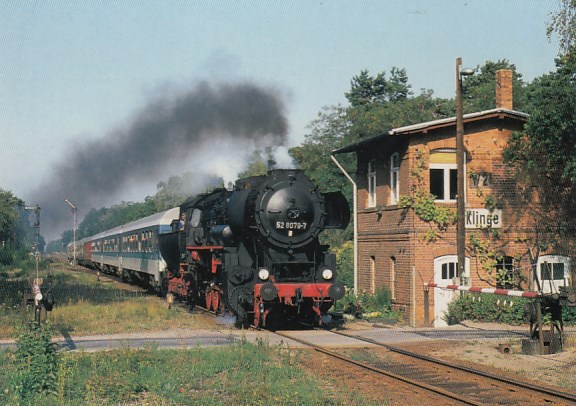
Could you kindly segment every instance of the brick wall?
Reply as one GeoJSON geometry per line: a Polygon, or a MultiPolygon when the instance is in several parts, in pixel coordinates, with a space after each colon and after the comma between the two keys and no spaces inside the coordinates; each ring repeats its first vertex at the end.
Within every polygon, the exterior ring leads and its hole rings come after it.
{"type": "MultiPolygon", "coordinates": [[[[430,152],[437,149],[455,149],[453,127],[445,131],[418,137],[406,137],[406,143],[396,143],[393,149],[386,145],[374,145],[368,150],[358,153],[358,193],[359,215],[358,220],[359,242],[359,289],[371,292],[375,286],[387,286],[394,292],[395,308],[405,311],[405,317],[414,325],[421,326],[425,325],[424,282],[434,282],[434,258],[456,254],[456,243],[455,226],[451,227],[434,242],[425,242],[424,237],[432,226],[416,217],[411,210],[404,210],[388,204],[390,190],[389,155],[398,151],[401,157],[400,176],[400,194],[408,194],[414,180],[410,173],[415,164],[416,154],[420,153],[427,163],[430,152]],[[377,207],[367,207],[367,182],[366,173],[367,161],[377,159],[377,207]],[[374,263],[375,272],[371,273],[371,262],[374,263]],[[371,151],[380,151],[376,154],[371,151]]],[[[503,228],[499,230],[501,236],[495,244],[499,245],[503,254],[516,258],[515,264],[528,272],[530,263],[527,253],[526,238],[531,235],[531,219],[525,211],[519,209],[522,203],[516,194],[513,180],[502,160],[502,152],[512,131],[493,125],[465,134],[465,146],[467,153],[466,173],[489,175],[481,184],[474,186],[469,176],[467,180],[467,208],[484,208],[487,195],[493,195],[502,206],[502,216],[505,223],[503,228]]],[[[475,286],[495,286],[494,276],[484,270],[478,258],[469,252],[471,284],[475,286]]],[[[478,233],[482,239],[487,237],[481,230],[468,230],[466,234],[478,233]]],[[[433,314],[434,295],[430,293],[430,318],[433,314]]],[[[438,203],[455,210],[456,202],[438,203]]],[[[425,188],[429,182],[429,171],[423,172],[425,188]]]]}

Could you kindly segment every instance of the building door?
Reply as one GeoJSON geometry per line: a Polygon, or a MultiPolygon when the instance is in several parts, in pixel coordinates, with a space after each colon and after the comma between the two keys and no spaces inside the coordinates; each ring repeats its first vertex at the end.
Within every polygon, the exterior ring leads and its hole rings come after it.
{"type": "MultiPolygon", "coordinates": [[[[441,285],[459,284],[459,278],[457,262],[457,255],[450,255],[448,256],[439,257],[434,260],[434,283],[441,285]]],[[[448,325],[445,318],[448,308],[448,304],[458,295],[457,291],[445,289],[435,288],[434,291],[434,327],[443,327],[448,325]]],[[[465,274],[469,274],[469,259],[466,258],[465,274]]]]}

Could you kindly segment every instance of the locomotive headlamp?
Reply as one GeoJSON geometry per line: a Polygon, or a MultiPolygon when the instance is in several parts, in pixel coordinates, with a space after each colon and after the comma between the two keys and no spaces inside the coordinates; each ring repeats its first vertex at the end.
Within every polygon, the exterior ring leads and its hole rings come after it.
{"type": "Polygon", "coordinates": [[[268,279],[270,275],[269,270],[265,268],[261,268],[258,273],[258,277],[262,280],[268,280],[268,279]]]}
{"type": "Polygon", "coordinates": [[[322,272],[322,276],[325,280],[329,280],[333,278],[333,271],[329,269],[324,269],[322,272]]]}

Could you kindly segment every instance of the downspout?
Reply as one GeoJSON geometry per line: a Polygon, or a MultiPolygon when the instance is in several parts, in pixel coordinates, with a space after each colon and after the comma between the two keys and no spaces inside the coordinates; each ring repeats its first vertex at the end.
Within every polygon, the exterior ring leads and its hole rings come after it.
{"type": "Polygon", "coordinates": [[[348,173],[331,153],[331,158],[341,171],[346,177],[353,186],[353,223],[354,221],[353,230],[354,235],[353,239],[354,273],[354,292],[356,296],[358,293],[358,227],[357,216],[358,212],[357,197],[357,187],[356,183],[348,173]]]}

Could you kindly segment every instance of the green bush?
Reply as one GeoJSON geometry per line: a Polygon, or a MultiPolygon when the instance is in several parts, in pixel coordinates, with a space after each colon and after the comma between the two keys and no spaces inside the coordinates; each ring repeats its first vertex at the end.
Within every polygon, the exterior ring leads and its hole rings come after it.
{"type": "Polygon", "coordinates": [[[567,325],[576,325],[576,306],[573,307],[563,306],[562,311],[563,322],[567,325]]]}
{"type": "Polygon", "coordinates": [[[349,288],[352,288],[354,285],[354,272],[353,259],[354,255],[353,246],[353,242],[348,241],[339,247],[333,250],[336,256],[337,273],[337,277],[338,281],[349,288]]]}
{"type": "Polygon", "coordinates": [[[400,313],[392,309],[391,293],[387,287],[379,287],[374,294],[365,292],[361,292],[356,295],[353,290],[348,290],[344,298],[336,303],[336,310],[353,316],[360,319],[365,318],[383,318],[392,319],[398,321],[401,317],[400,313]]]}
{"type": "MultiPolygon", "coordinates": [[[[524,319],[524,306],[532,300],[525,298],[518,298],[502,297],[491,295],[476,295],[468,293],[459,296],[449,304],[445,319],[449,325],[458,323],[465,320],[489,322],[499,322],[513,325],[517,325],[529,321],[524,319]]],[[[562,318],[565,325],[576,325],[576,307],[571,307],[563,306],[562,311],[562,318]]],[[[547,324],[550,320],[550,314],[543,313],[543,322],[547,324]]]]}
{"type": "Polygon", "coordinates": [[[466,320],[490,322],[500,322],[515,325],[523,323],[524,306],[527,301],[525,298],[504,298],[492,295],[483,295],[463,294],[450,303],[445,318],[448,324],[456,324],[462,321],[466,320]]]}
{"type": "Polygon", "coordinates": [[[38,393],[56,393],[56,387],[58,368],[58,361],[57,344],[52,342],[52,337],[54,332],[49,322],[44,324],[30,323],[21,327],[17,341],[17,349],[15,353],[15,357],[17,365],[17,372],[14,378],[13,388],[20,398],[24,400],[32,398],[38,393]]]}

